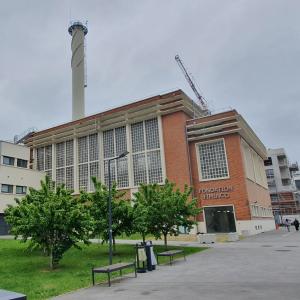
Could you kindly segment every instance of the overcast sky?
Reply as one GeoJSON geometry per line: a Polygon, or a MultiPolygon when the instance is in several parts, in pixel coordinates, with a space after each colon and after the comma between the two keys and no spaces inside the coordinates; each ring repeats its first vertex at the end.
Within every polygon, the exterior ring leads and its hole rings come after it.
{"type": "Polygon", "coordinates": [[[71,19],[88,20],[87,55],[88,86],[86,90],[86,113],[91,114],[147,97],[179,88],[194,97],[174,59],[175,54],[179,54],[190,71],[212,110],[216,110],[231,107],[240,112],[268,148],[285,147],[291,161],[300,159],[300,143],[298,139],[300,130],[299,114],[300,108],[299,60],[300,56],[300,1],[286,0],[177,0],[122,0],[82,1],[72,0],[42,1],[0,0],[0,33],[0,139],[10,139],[30,127],[42,129],[71,120],[71,53],[70,46],[71,38],[66,30],[71,19]]]}

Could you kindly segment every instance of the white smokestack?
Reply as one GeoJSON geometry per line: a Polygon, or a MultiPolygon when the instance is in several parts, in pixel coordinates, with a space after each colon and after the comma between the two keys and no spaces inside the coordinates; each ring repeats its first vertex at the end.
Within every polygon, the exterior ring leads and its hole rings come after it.
{"type": "Polygon", "coordinates": [[[68,30],[68,31],[72,37],[72,41],[71,45],[72,55],[71,65],[72,69],[72,119],[75,120],[85,117],[85,93],[84,88],[86,87],[85,78],[85,52],[84,54],[85,46],[84,48],[85,36],[88,31],[87,27],[80,22],[76,21],[72,22],[68,30]]]}

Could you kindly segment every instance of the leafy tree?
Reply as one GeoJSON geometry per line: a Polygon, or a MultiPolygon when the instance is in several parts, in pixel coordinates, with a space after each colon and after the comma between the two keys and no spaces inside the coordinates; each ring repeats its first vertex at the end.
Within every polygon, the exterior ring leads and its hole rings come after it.
{"type": "Polygon", "coordinates": [[[50,257],[50,268],[52,269],[58,266],[59,261],[67,250],[73,246],[80,249],[77,242],[82,241],[87,245],[89,242],[89,233],[93,225],[88,211],[85,206],[84,201],[71,195],[72,192],[68,190],[63,186],[57,187],[55,190],[48,176],[45,181],[41,181],[41,189],[37,190],[30,188],[29,193],[21,200],[16,199],[17,206],[10,205],[5,212],[6,216],[6,220],[11,226],[11,232],[16,238],[20,236],[25,243],[30,238],[30,248],[34,249],[38,247],[42,248],[50,257]]]}
{"type": "Polygon", "coordinates": [[[151,215],[150,226],[149,230],[156,238],[160,238],[163,234],[165,247],[167,248],[167,235],[179,235],[179,226],[185,226],[189,231],[196,222],[194,220],[196,215],[200,213],[201,209],[197,207],[197,199],[191,199],[192,188],[186,185],[182,193],[178,188],[176,190],[175,184],[166,180],[164,185],[154,190],[154,198],[149,207],[149,211],[151,215]]]}
{"type": "Polygon", "coordinates": [[[158,194],[158,184],[141,184],[138,190],[138,192],[134,193],[134,198],[132,199],[134,203],[133,210],[133,231],[139,233],[142,237],[144,243],[146,235],[151,233],[151,219],[152,211],[151,207],[155,201],[158,194]]]}
{"type": "MultiPolygon", "coordinates": [[[[90,211],[92,216],[94,220],[94,224],[93,236],[100,236],[106,243],[109,239],[108,222],[108,208],[109,192],[108,187],[95,179],[97,178],[92,178],[93,183],[94,185],[95,191],[89,195],[90,203],[90,211]]],[[[129,201],[122,199],[126,193],[117,191],[116,184],[113,184],[111,193],[112,205],[112,229],[113,247],[115,252],[116,246],[115,241],[115,237],[124,233],[129,236],[132,232],[132,208],[129,201]]]]}

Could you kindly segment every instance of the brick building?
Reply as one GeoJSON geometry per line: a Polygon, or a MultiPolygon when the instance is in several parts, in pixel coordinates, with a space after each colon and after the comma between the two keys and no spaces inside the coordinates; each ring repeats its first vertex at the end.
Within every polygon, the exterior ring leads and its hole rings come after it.
{"type": "Polygon", "coordinates": [[[34,133],[25,143],[31,148],[32,158],[32,168],[46,172],[58,184],[64,183],[77,194],[81,190],[93,191],[90,177],[95,176],[107,184],[108,179],[107,160],[127,150],[130,155],[112,163],[112,177],[118,183],[118,188],[127,191],[128,197],[137,190],[140,183],[163,183],[165,178],[174,182],[182,189],[185,183],[194,187],[194,196],[198,198],[199,206],[205,207],[202,214],[198,216],[198,224],[193,232],[235,232],[252,234],[274,229],[274,222],[263,161],[267,156],[265,147],[245,121],[235,110],[204,117],[200,108],[185,94],[179,90],[139,101],[34,133]]]}

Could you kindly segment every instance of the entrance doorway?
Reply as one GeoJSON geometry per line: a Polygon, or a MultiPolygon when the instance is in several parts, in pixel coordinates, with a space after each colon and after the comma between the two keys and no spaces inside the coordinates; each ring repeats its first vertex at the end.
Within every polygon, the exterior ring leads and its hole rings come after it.
{"type": "Polygon", "coordinates": [[[233,210],[233,206],[215,206],[213,207],[205,207],[204,210],[206,225],[207,233],[223,233],[236,232],[236,227],[234,214],[233,210]]]}

